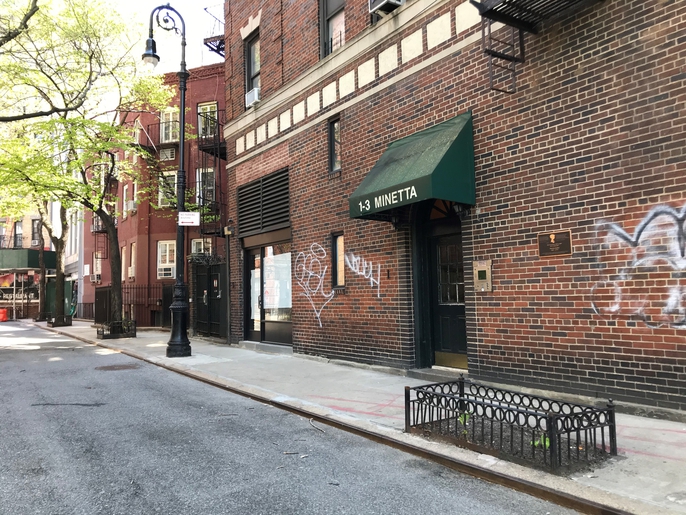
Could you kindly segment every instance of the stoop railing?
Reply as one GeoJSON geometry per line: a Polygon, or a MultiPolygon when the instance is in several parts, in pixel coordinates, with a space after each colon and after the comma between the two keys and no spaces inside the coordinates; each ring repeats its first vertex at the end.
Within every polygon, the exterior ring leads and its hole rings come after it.
{"type": "Polygon", "coordinates": [[[608,454],[617,455],[617,448],[614,404],[611,399],[606,408],[571,403],[507,390],[479,384],[461,377],[457,381],[425,385],[405,390],[405,431],[448,440],[458,445],[511,460],[558,471],[562,468],[572,470],[607,458],[608,454]]]}

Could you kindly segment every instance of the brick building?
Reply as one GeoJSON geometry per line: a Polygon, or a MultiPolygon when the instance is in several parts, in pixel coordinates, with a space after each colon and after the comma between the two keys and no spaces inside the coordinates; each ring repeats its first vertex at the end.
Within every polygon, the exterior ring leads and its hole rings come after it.
{"type": "MultiPolygon", "coordinates": [[[[177,95],[168,110],[160,113],[141,113],[126,119],[135,119],[136,141],[153,156],[149,164],[133,152],[121,152],[119,159],[131,161],[135,173],[120,176],[113,196],[116,200],[117,226],[122,264],[123,313],[125,317],[135,319],[138,326],[167,326],[171,324],[170,310],[176,273],[176,235],[177,231],[176,178],[179,162],[179,99],[177,95]]],[[[221,299],[226,277],[222,265],[225,261],[225,241],[222,228],[226,225],[226,185],[225,160],[226,149],[220,127],[224,117],[224,65],[218,64],[190,69],[186,97],[186,124],[185,163],[187,195],[187,209],[200,211],[200,226],[185,228],[186,254],[185,277],[191,288],[191,328],[200,333],[219,337],[226,336],[226,300],[221,299]]],[[[90,214],[86,218],[84,271],[83,306],[94,305],[95,322],[106,322],[109,313],[107,288],[111,280],[107,235],[98,217],[90,214]]],[[[174,72],[165,75],[165,83],[178,87],[178,78],[174,72]]]]}
{"type": "Polygon", "coordinates": [[[370,15],[369,0],[299,0],[288,2],[233,0],[226,3],[226,126],[229,216],[238,223],[231,254],[231,331],[234,338],[292,345],[294,352],[403,368],[441,366],[465,369],[473,377],[680,409],[686,408],[686,232],[686,133],[683,113],[686,96],[686,4],[660,0],[598,2],[513,0],[500,8],[458,0],[408,0],[395,9],[392,2],[371,1],[389,11],[370,15]]]}

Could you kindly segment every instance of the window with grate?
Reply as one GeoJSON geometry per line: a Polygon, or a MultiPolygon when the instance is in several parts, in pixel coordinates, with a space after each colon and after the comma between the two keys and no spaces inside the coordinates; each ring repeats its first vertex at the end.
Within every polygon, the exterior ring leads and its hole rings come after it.
{"type": "Polygon", "coordinates": [[[321,56],[325,57],[337,49],[345,44],[345,0],[320,0],[320,16],[321,56]]]}
{"type": "Polygon", "coordinates": [[[238,188],[238,215],[239,237],[243,237],[289,227],[290,221],[289,180],[288,169],[284,169],[238,188]]]}

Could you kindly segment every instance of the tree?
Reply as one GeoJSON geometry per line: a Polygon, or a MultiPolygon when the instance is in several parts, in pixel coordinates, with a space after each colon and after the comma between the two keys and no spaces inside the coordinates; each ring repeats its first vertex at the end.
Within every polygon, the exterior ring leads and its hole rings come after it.
{"type": "MultiPolygon", "coordinates": [[[[6,191],[21,191],[14,188],[21,184],[30,189],[30,196],[41,212],[44,223],[57,253],[57,278],[56,299],[63,299],[63,254],[68,231],[67,214],[71,209],[83,208],[95,214],[102,223],[107,235],[112,276],[111,321],[121,321],[121,261],[116,220],[116,182],[119,176],[133,175],[135,171],[125,162],[117,162],[116,157],[124,148],[145,155],[144,151],[133,143],[133,129],[139,113],[150,110],[156,112],[168,104],[172,95],[171,89],[162,85],[162,77],[140,77],[138,72],[139,60],[126,40],[126,27],[109,16],[106,7],[93,1],[81,0],[66,0],[64,10],[58,12],[59,27],[49,30],[41,16],[20,38],[31,42],[21,47],[28,53],[22,58],[21,52],[0,55],[11,66],[13,75],[31,78],[26,82],[27,90],[34,90],[48,104],[48,109],[13,120],[23,125],[11,142],[0,141],[0,185],[6,186],[6,191]],[[58,226],[54,226],[44,207],[46,201],[59,203],[58,226]],[[31,50],[48,49],[48,56],[26,58],[31,50]],[[53,95],[64,100],[59,108],[48,100],[53,95]],[[48,68],[58,71],[48,82],[44,81],[48,68]],[[87,69],[79,69],[71,64],[79,62],[87,69]]],[[[56,316],[63,315],[63,302],[56,302],[56,316]]],[[[23,97],[20,104],[32,104],[32,97],[23,97]]]]}
{"type": "Polygon", "coordinates": [[[37,0],[30,0],[28,6],[25,10],[17,10],[12,1],[3,0],[0,4],[2,11],[6,15],[0,15],[0,47],[15,39],[25,31],[27,30],[29,21],[38,11],[38,4],[37,0]]]}
{"type": "Polygon", "coordinates": [[[0,39],[3,43],[0,50],[0,122],[25,120],[77,111],[83,106],[91,91],[107,71],[107,47],[103,46],[122,34],[122,28],[117,26],[115,34],[102,33],[101,29],[107,25],[114,27],[118,22],[103,19],[108,11],[106,7],[96,2],[89,4],[80,0],[45,0],[39,10],[34,0],[21,18],[16,7],[12,7],[12,0],[1,0],[3,12],[9,12],[8,16],[0,18],[0,39]]]}

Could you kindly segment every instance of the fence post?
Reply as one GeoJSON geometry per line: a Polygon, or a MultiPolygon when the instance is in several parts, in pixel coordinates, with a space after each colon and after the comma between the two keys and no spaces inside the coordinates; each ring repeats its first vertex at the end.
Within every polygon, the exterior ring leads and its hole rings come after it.
{"type": "MultiPolygon", "coordinates": [[[[551,469],[556,470],[560,464],[559,462],[558,455],[557,422],[558,416],[552,412],[548,412],[546,416],[546,430],[549,440],[549,446],[551,462],[551,469]]],[[[546,452],[545,445],[543,445],[543,452],[546,452]]]]}
{"type": "Polygon", "coordinates": [[[408,433],[410,432],[410,387],[406,385],[405,390],[405,432],[408,433]]]}
{"type": "Polygon", "coordinates": [[[615,410],[615,406],[611,398],[607,405],[608,412],[607,410],[609,424],[610,450],[611,455],[617,455],[617,442],[616,433],[615,410]]]}

